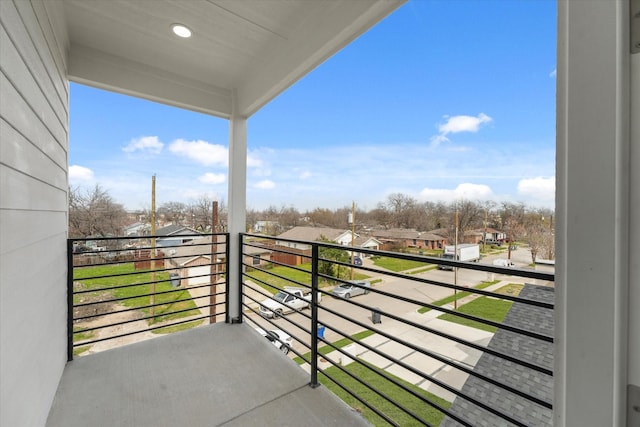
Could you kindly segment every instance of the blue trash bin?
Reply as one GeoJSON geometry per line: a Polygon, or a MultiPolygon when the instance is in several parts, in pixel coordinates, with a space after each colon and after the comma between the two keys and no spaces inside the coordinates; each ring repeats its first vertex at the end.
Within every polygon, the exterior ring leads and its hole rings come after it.
{"type": "Polygon", "coordinates": [[[317,327],[317,334],[318,338],[320,338],[324,339],[325,327],[324,325],[320,325],[320,323],[317,327]]]}

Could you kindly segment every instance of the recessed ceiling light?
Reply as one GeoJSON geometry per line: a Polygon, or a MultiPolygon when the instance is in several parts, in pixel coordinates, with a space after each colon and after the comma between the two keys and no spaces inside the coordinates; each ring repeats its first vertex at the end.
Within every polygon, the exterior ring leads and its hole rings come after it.
{"type": "Polygon", "coordinates": [[[171,27],[174,34],[178,36],[183,38],[187,38],[191,37],[192,33],[190,29],[184,25],[182,24],[173,24],[171,27]]]}

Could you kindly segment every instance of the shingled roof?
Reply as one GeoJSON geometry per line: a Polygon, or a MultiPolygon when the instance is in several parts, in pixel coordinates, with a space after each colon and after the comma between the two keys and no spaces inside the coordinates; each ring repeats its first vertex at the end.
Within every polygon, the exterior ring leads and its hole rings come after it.
{"type": "MultiPolygon", "coordinates": [[[[551,410],[484,381],[472,375],[467,379],[461,391],[466,395],[488,404],[504,413],[509,415],[526,425],[535,426],[551,426],[553,422],[553,415],[551,410]]],[[[553,377],[508,361],[484,352],[475,366],[474,371],[508,385],[551,404],[553,399],[553,377]]],[[[512,332],[499,329],[490,341],[488,347],[495,350],[548,369],[553,370],[553,344],[512,332]]],[[[505,318],[504,323],[513,326],[553,337],[554,328],[553,310],[515,302],[505,318]]],[[[449,410],[474,426],[501,426],[510,425],[504,420],[461,397],[457,397],[449,410]]],[[[520,294],[521,298],[553,303],[555,288],[526,284],[520,294]]],[[[446,416],[439,427],[459,426],[460,424],[446,416]]]]}
{"type": "Polygon", "coordinates": [[[325,227],[315,227],[297,226],[277,236],[279,238],[286,239],[310,241],[316,241],[325,238],[331,241],[338,239],[344,233],[349,231],[345,229],[337,229],[325,227]]]}

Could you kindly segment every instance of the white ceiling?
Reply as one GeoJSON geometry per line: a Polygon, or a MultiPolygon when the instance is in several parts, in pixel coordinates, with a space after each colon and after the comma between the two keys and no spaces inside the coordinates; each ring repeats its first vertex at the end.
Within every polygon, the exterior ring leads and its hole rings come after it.
{"type": "Polygon", "coordinates": [[[145,98],[226,118],[230,117],[235,106],[238,115],[248,117],[300,78],[400,6],[405,0],[63,0],[69,43],[68,75],[72,81],[145,98]],[[171,32],[172,23],[182,23],[194,31],[190,39],[180,39],[171,32]]]}

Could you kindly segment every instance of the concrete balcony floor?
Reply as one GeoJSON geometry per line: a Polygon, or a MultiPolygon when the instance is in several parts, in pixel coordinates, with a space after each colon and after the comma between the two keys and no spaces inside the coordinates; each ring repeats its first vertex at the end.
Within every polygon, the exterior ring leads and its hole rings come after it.
{"type": "Polygon", "coordinates": [[[76,359],[66,365],[47,423],[47,427],[124,426],[253,426],[276,425],[333,426],[366,426],[371,424],[322,386],[314,389],[308,386],[311,377],[296,364],[245,324],[218,324],[198,328],[129,345],[76,359]]]}

